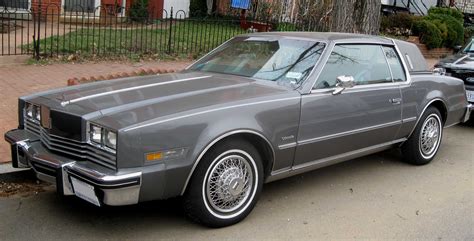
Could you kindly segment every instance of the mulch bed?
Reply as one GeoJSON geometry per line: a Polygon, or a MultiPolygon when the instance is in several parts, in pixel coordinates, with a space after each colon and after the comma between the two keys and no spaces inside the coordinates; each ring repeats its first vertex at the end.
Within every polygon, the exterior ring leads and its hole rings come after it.
{"type": "Polygon", "coordinates": [[[51,189],[53,186],[48,183],[42,182],[36,179],[35,175],[30,171],[22,171],[20,172],[4,174],[0,174],[0,198],[14,196],[14,195],[25,196],[35,195],[39,193],[44,192],[51,189]]]}

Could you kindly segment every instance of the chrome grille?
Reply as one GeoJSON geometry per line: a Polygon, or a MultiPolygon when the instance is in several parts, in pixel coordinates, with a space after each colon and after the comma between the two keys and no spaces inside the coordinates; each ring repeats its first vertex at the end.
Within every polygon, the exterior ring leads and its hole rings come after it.
{"type": "Polygon", "coordinates": [[[39,126],[39,123],[36,123],[30,120],[25,120],[25,126],[26,130],[30,131],[35,134],[39,136],[42,143],[47,149],[93,162],[98,164],[112,169],[116,169],[116,155],[92,146],[87,143],[74,140],[49,134],[47,130],[39,126]]]}
{"type": "Polygon", "coordinates": [[[33,122],[33,121],[26,118],[25,119],[25,126],[26,130],[28,130],[39,136],[40,134],[40,128],[39,123],[33,122]]]}

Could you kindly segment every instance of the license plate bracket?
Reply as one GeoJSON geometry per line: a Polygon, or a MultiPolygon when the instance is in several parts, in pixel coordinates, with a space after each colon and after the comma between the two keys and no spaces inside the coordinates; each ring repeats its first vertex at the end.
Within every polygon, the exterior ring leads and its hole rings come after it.
{"type": "Polygon", "coordinates": [[[80,198],[93,204],[97,206],[101,206],[101,205],[96,194],[95,193],[95,187],[78,179],[73,177],[71,177],[71,182],[74,192],[75,195],[80,198]]]}

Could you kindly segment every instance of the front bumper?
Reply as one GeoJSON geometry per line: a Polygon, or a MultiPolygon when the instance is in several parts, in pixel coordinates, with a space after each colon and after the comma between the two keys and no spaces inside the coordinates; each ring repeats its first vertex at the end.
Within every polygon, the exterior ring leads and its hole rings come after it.
{"type": "Polygon", "coordinates": [[[24,130],[19,129],[10,131],[5,134],[5,140],[10,143],[12,154],[12,163],[13,167],[22,168],[32,168],[37,175],[38,179],[55,184],[58,192],[64,195],[76,195],[81,197],[80,193],[75,191],[72,183],[72,179],[77,180],[91,187],[94,197],[98,202],[93,203],[99,206],[103,204],[114,206],[138,204],[142,182],[142,171],[133,171],[119,172],[88,162],[82,161],[78,161],[57,155],[44,148],[36,135],[24,130]]]}
{"type": "Polygon", "coordinates": [[[466,112],[463,119],[463,123],[464,122],[470,121],[469,120],[471,117],[471,115],[474,111],[474,104],[468,104],[466,108],[466,112]]]}

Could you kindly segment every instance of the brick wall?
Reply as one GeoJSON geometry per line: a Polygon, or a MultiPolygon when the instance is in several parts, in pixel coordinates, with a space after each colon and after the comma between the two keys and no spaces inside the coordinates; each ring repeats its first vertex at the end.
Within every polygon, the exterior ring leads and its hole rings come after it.
{"type": "Polygon", "coordinates": [[[34,13],[39,13],[40,9],[41,10],[41,14],[44,15],[47,13],[59,13],[57,12],[61,11],[61,0],[42,0],[40,6],[40,1],[38,0],[32,0],[31,5],[31,7],[34,13]]]}

